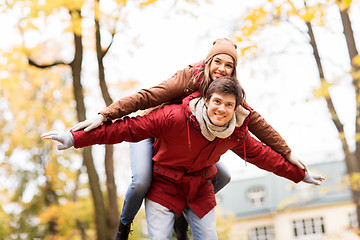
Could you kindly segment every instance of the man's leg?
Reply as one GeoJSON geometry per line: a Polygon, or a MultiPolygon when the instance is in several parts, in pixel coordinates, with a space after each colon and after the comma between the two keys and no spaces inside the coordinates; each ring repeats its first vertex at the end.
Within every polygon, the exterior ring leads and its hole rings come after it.
{"type": "Polygon", "coordinates": [[[192,235],[194,240],[204,240],[202,239],[211,240],[216,240],[218,239],[216,229],[216,222],[215,207],[202,218],[201,219],[188,207],[183,211],[192,231],[192,235]]]}
{"type": "Polygon", "coordinates": [[[167,208],[155,202],[145,198],[145,206],[146,218],[148,227],[148,231],[150,240],[172,240],[172,230],[174,222],[174,218],[175,214],[167,208]]]}

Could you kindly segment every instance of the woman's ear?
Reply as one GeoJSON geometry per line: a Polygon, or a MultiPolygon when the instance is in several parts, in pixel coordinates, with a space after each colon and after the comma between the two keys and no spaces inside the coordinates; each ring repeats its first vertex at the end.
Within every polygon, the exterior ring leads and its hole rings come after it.
{"type": "Polygon", "coordinates": [[[204,102],[206,107],[208,107],[208,99],[206,98],[204,98],[204,102]]]}

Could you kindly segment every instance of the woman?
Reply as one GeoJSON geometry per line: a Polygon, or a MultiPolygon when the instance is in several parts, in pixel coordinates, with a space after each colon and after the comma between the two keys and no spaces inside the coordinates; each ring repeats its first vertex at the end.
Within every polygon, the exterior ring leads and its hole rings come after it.
{"type": "MultiPolygon", "coordinates": [[[[205,93],[211,81],[215,80],[222,76],[233,76],[236,80],[237,50],[237,45],[229,39],[223,38],[214,41],[212,47],[205,60],[195,64],[190,65],[186,68],[177,72],[173,77],[156,86],[149,89],[143,89],[132,95],[123,98],[112,104],[100,112],[98,116],[90,120],[86,120],[75,125],[72,129],[74,131],[82,129],[89,131],[97,127],[106,120],[119,118],[138,110],[143,110],[159,106],[166,103],[180,103],[182,99],[194,92],[198,91],[205,93]]],[[[133,175],[131,183],[126,194],[120,220],[120,223],[116,239],[127,239],[130,229],[130,225],[141,206],[144,197],[151,182],[152,166],[152,140],[148,139],[130,146],[131,167],[133,175]]],[[[280,136],[258,113],[254,111],[248,125],[250,131],[261,141],[268,145],[283,156],[288,160],[302,168],[305,166],[291,155],[291,150],[280,136]]],[[[218,170],[214,183],[214,189],[215,193],[224,187],[230,180],[230,176],[227,169],[222,163],[218,162],[216,166],[218,170]]],[[[183,231],[178,237],[178,239],[187,239],[186,235],[179,236],[185,232],[183,231]]]]}

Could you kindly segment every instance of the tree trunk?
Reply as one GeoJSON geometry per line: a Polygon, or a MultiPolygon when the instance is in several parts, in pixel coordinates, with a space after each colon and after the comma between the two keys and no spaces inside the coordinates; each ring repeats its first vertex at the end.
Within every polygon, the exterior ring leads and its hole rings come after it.
{"type": "MultiPolygon", "coordinates": [[[[90,187],[92,195],[95,213],[95,219],[97,235],[97,240],[102,240],[107,239],[106,228],[105,210],[103,198],[99,182],[99,178],[94,165],[91,151],[91,147],[83,148],[83,157],[84,165],[86,166],[89,180],[90,187]]],[[[73,62],[69,65],[71,65],[73,81],[73,87],[77,113],[78,121],[82,121],[86,119],[86,111],[84,101],[83,90],[81,82],[81,73],[83,53],[82,36],[74,34],[75,50],[75,54],[73,62]]],[[[81,17],[81,10],[77,12],[81,17]]]]}
{"type": "MultiPolygon", "coordinates": [[[[355,124],[356,134],[355,132],[356,145],[355,156],[353,156],[354,160],[354,165],[357,167],[353,170],[358,174],[360,173],[360,140],[358,136],[360,136],[360,117],[359,119],[360,113],[360,101],[358,100],[360,96],[360,77],[358,73],[360,72],[360,66],[356,65],[353,60],[358,55],[358,51],[356,47],[355,40],[351,24],[350,18],[348,14],[349,8],[343,9],[344,10],[339,9],[342,22],[344,35],[346,40],[351,66],[351,70],[353,79],[353,84],[355,92],[356,112],[356,119],[355,124]]],[[[359,224],[360,216],[360,193],[358,190],[354,196],[354,201],[356,204],[357,208],[358,228],[360,228],[360,222],[359,224]]]]}
{"type": "MultiPolygon", "coordinates": [[[[119,212],[117,202],[117,191],[115,181],[114,172],[113,149],[113,145],[105,145],[105,161],[106,182],[108,197],[109,205],[108,218],[110,231],[112,236],[115,235],[119,220],[119,212]]],[[[108,88],[105,79],[105,72],[104,68],[103,59],[106,53],[102,49],[101,40],[101,36],[99,20],[97,15],[95,12],[95,25],[96,29],[95,33],[96,39],[96,47],[98,67],[99,83],[102,95],[105,102],[106,106],[110,105],[113,101],[108,91],[108,88]]],[[[101,0],[96,0],[99,6],[101,0]]]]}
{"type": "MultiPolygon", "coordinates": [[[[347,172],[350,177],[352,177],[354,173],[359,173],[358,166],[355,156],[350,150],[344,134],[344,129],[343,125],[339,119],[338,115],[333,104],[330,94],[328,93],[325,97],[327,104],[329,112],[331,113],[332,119],[338,131],[339,135],[341,139],[343,149],[345,156],[345,160],[347,168],[347,172]]],[[[308,34],[310,39],[310,45],[312,46],[313,52],[314,57],[317,64],[320,79],[321,83],[321,86],[327,88],[328,84],[325,78],[322,66],[321,61],[316,42],[312,28],[311,22],[306,22],[308,30],[308,34]]],[[[356,206],[358,218],[359,220],[360,206],[360,191],[350,185],[351,188],[353,200],[356,206]]]]}

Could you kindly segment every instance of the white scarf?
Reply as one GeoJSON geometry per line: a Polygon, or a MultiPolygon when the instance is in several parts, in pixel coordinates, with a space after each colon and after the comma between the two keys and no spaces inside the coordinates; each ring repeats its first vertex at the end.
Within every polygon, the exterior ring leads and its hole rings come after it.
{"type": "Polygon", "coordinates": [[[220,138],[226,138],[230,136],[233,132],[236,126],[241,126],[246,118],[250,112],[241,106],[240,105],[238,109],[234,115],[228,123],[222,126],[217,126],[212,124],[207,114],[207,108],[205,104],[204,99],[199,97],[191,100],[189,104],[190,109],[194,115],[200,126],[201,132],[202,134],[207,140],[212,141],[217,137],[220,138]]]}

